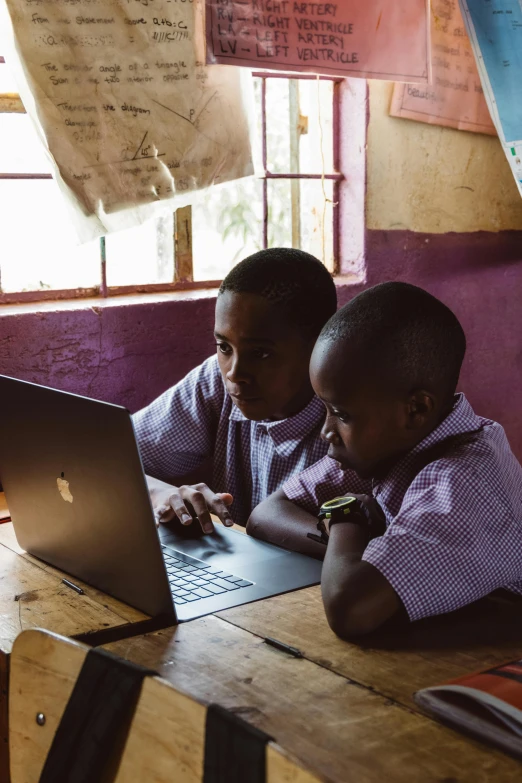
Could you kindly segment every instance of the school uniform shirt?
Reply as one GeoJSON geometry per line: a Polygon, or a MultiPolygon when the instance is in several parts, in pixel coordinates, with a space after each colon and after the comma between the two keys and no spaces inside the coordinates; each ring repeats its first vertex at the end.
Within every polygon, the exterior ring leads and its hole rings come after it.
{"type": "Polygon", "coordinates": [[[294,474],[302,471],[325,455],[328,447],[319,437],[325,414],[324,405],[315,397],[296,415],[280,421],[254,421],[247,419],[233,403],[226,390],[217,360],[214,355],[192,371],[183,380],[133,416],[137,440],[146,474],[170,483],[176,478],[190,473],[211,458],[213,462],[212,491],[229,492],[235,497],[230,511],[235,522],[245,526],[252,509],[294,474]]]}
{"type": "Polygon", "coordinates": [[[395,465],[383,481],[365,482],[351,471],[341,471],[337,462],[327,457],[286,483],[282,489],[289,499],[314,514],[323,502],[343,494],[373,494],[386,516],[386,533],[369,542],[362,559],[372,564],[381,572],[399,596],[411,620],[454,610],[499,588],[522,594],[522,468],[512,453],[503,428],[496,422],[477,416],[464,396],[458,393],[451,412],[436,429],[395,465]],[[445,443],[453,442],[453,447],[445,448],[445,443]]]}

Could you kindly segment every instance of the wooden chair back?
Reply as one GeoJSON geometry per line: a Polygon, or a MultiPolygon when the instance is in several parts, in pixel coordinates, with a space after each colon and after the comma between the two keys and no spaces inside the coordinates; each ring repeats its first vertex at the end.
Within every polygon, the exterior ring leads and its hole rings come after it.
{"type": "MultiPolygon", "coordinates": [[[[28,630],[21,633],[16,640],[12,651],[9,690],[9,730],[11,769],[11,783],[38,783],[48,753],[61,718],[89,649],[83,644],[42,630],[28,630]]],[[[111,783],[135,783],[140,780],[152,783],[202,783],[203,779],[207,706],[178,691],[160,677],[146,677],[122,753],[111,783]]],[[[275,743],[271,742],[266,745],[266,783],[319,783],[320,779],[306,770],[275,743]]]]}

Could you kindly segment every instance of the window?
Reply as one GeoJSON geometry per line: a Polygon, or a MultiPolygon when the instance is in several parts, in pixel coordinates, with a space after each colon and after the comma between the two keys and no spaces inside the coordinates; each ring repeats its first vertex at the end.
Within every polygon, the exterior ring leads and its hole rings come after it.
{"type": "Polygon", "coordinates": [[[337,271],[339,260],[339,185],[343,178],[339,170],[339,92],[342,80],[311,76],[290,77],[282,74],[253,72],[258,121],[257,137],[262,167],[260,178],[238,181],[220,189],[216,197],[204,203],[196,202],[192,208],[195,280],[223,276],[239,258],[264,247],[281,246],[301,248],[321,258],[331,271],[337,271]]]}
{"type": "Polygon", "coordinates": [[[221,185],[204,198],[195,197],[192,205],[138,227],[78,246],[47,159],[17,95],[6,64],[0,56],[0,207],[3,220],[0,235],[0,302],[16,302],[206,287],[215,285],[241,257],[264,247],[283,246],[302,248],[322,259],[331,271],[337,271],[339,252],[338,210],[340,181],[339,164],[339,79],[254,72],[253,76],[257,113],[257,140],[262,167],[259,176],[221,185]]]}

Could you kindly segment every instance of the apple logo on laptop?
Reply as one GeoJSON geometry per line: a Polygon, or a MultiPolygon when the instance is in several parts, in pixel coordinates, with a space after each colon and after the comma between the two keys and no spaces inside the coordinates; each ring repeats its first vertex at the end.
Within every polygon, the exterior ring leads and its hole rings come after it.
{"type": "Polygon", "coordinates": [[[62,471],[61,477],[57,478],[57,484],[58,490],[63,500],[67,502],[72,503],[73,501],[73,497],[70,491],[69,486],[69,482],[64,478],[64,474],[62,471]]]}

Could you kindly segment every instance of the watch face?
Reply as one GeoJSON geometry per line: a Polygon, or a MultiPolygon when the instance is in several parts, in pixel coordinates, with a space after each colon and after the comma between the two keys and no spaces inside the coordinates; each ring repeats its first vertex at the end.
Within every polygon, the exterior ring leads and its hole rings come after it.
{"type": "Polygon", "coordinates": [[[343,497],[339,497],[325,503],[321,506],[320,513],[320,517],[330,519],[335,517],[342,518],[351,512],[351,507],[355,504],[357,504],[357,499],[352,496],[345,496],[343,497]]]}

